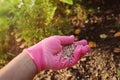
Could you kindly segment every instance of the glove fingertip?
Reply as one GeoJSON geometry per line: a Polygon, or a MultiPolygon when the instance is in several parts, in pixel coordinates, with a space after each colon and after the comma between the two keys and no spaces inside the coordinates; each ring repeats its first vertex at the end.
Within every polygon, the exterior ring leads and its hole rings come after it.
{"type": "Polygon", "coordinates": [[[90,51],[90,49],[89,45],[87,45],[82,48],[82,53],[85,54],[90,51]]]}
{"type": "Polygon", "coordinates": [[[88,44],[87,40],[83,39],[84,40],[81,40],[73,43],[79,45],[83,45],[84,46],[88,44]]]}

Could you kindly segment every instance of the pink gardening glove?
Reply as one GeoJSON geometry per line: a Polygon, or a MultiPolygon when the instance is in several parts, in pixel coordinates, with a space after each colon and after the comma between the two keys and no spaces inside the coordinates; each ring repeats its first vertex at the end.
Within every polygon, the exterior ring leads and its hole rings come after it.
{"type": "Polygon", "coordinates": [[[47,38],[43,40],[29,48],[23,50],[23,52],[27,53],[32,59],[34,62],[39,73],[42,70],[52,69],[53,70],[57,70],[62,69],[68,67],[70,67],[77,63],[80,59],[82,57],[89,51],[90,51],[90,47],[87,45],[87,41],[85,40],[80,41],[76,42],[74,42],[74,36],[54,36],[47,38]],[[64,46],[69,44],[78,44],[78,45],[74,51],[73,53],[74,53],[72,58],[72,62],[70,64],[69,59],[62,59],[60,55],[55,55],[62,50],[63,46],[64,46]],[[82,47],[79,45],[83,45],[82,47]],[[64,65],[63,63],[64,60],[64,65]]]}

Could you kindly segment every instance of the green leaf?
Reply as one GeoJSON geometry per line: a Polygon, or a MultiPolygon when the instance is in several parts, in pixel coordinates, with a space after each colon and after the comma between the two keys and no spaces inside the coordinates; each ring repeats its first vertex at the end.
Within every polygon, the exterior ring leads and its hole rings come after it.
{"type": "Polygon", "coordinates": [[[120,70],[117,70],[117,74],[120,75],[120,70]]]}
{"type": "Polygon", "coordinates": [[[57,8],[58,7],[54,7],[51,9],[50,10],[48,13],[49,13],[47,18],[48,22],[48,23],[52,20],[54,15],[57,8]]]}
{"type": "Polygon", "coordinates": [[[93,8],[89,8],[88,11],[88,12],[92,13],[90,12],[94,12],[94,9],[93,8]]]}
{"type": "Polygon", "coordinates": [[[70,5],[73,5],[73,0],[60,0],[61,2],[66,3],[70,5]]]}

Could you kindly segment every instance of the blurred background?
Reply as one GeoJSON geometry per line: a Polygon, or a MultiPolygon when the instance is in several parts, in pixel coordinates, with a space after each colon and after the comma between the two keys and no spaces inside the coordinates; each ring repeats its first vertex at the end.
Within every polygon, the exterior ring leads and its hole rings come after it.
{"type": "Polygon", "coordinates": [[[120,1],[118,0],[112,1],[114,0],[0,0],[0,68],[4,67],[8,62],[20,53],[23,49],[32,45],[47,37],[54,35],[75,35],[75,41],[77,41],[83,39],[87,39],[89,44],[92,49],[90,53],[88,55],[81,59],[81,61],[76,65],[71,68],[66,69],[59,71],[53,72],[55,71],[46,71],[42,72],[35,77],[35,80],[119,80],[120,74],[120,20],[120,1]]]}

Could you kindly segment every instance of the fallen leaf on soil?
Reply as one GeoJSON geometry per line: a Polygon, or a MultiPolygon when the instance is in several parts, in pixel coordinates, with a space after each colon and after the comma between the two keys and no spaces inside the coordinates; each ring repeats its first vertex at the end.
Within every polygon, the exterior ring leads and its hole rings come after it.
{"type": "Polygon", "coordinates": [[[16,42],[21,42],[22,40],[22,38],[18,38],[17,37],[16,42]]]}
{"type": "Polygon", "coordinates": [[[75,68],[73,69],[77,69],[77,66],[75,65],[71,67],[75,68]]]}
{"type": "Polygon", "coordinates": [[[9,33],[12,35],[14,35],[14,32],[9,33]]]}
{"type": "Polygon", "coordinates": [[[101,74],[105,76],[102,77],[103,79],[104,80],[108,79],[106,78],[110,76],[108,75],[110,74],[106,73],[101,74]]]}
{"type": "Polygon", "coordinates": [[[120,37],[120,32],[116,32],[114,35],[114,37],[120,37]]]}
{"type": "Polygon", "coordinates": [[[100,38],[103,39],[107,38],[108,36],[105,34],[100,34],[100,38]]]}
{"type": "Polygon", "coordinates": [[[111,33],[115,33],[115,30],[111,29],[109,32],[111,33]]]}
{"type": "Polygon", "coordinates": [[[86,58],[81,58],[82,63],[83,62],[87,60],[86,58]]]}
{"type": "Polygon", "coordinates": [[[27,45],[26,44],[25,41],[24,43],[23,43],[18,47],[23,48],[27,45]]]}
{"type": "Polygon", "coordinates": [[[114,48],[114,52],[116,53],[120,53],[120,48],[114,48]]]}
{"type": "Polygon", "coordinates": [[[0,62],[0,64],[5,64],[6,62],[6,61],[1,59],[0,62]]]}
{"type": "Polygon", "coordinates": [[[76,29],[74,32],[76,34],[78,34],[82,31],[80,29],[76,29]]]}
{"type": "Polygon", "coordinates": [[[80,39],[76,36],[74,40],[76,41],[80,39]]]}
{"type": "Polygon", "coordinates": [[[89,21],[90,20],[86,20],[85,23],[88,23],[89,21]]]}
{"type": "Polygon", "coordinates": [[[96,45],[97,47],[96,42],[90,41],[89,44],[90,47],[96,47],[96,45]]]}

